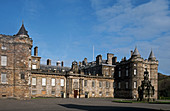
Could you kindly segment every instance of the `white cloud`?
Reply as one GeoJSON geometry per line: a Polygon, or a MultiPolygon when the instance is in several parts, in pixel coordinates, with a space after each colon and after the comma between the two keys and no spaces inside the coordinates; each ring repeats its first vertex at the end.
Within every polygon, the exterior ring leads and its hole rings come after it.
{"type": "MultiPolygon", "coordinates": [[[[152,47],[155,53],[155,54],[160,62],[159,69],[161,71],[170,74],[170,70],[168,67],[170,64],[169,59],[170,61],[170,43],[169,45],[170,37],[170,18],[169,1],[165,0],[154,0],[135,6],[132,4],[131,0],[118,0],[115,2],[110,4],[112,4],[113,5],[107,7],[104,5],[103,7],[101,2],[106,2],[104,1],[97,2],[96,0],[91,0],[92,6],[95,10],[96,15],[98,19],[98,25],[94,26],[95,30],[98,34],[106,33],[110,36],[109,39],[103,39],[102,43],[105,48],[109,48],[111,47],[116,50],[118,50],[115,46],[120,48],[118,52],[122,54],[128,54],[130,50],[128,50],[136,45],[140,48],[139,49],[140,53],[144,55],[145,58],[148,58],[150,51],[152,47]],[[112,41],[114,44],[110,43],[112,41]],[[128,47],[130,48],[125,48],[128,47]]],[[[105,38],[105,35],[103,35],[103,38],[105,38]]]]}

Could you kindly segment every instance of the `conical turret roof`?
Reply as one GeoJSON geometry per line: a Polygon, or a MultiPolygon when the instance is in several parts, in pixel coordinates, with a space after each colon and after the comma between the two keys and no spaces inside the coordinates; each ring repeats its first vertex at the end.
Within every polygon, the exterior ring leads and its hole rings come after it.
{"type": "Polygon", "coordinates": [[[155,60],[156,58],[152,50],[151,51],[148,59],[151,60],[155,60]]]}
{"type": "Polygon", "coordinates": [[[135,49],[132,55],[133,56],[140,56],[140,54],[136,46],[135,49]]]}
{"type": "Polygon", "coordinates": [[[19,36],[17,35],[21,36],[25,36],[29,37],[28,32],[27,30],[26,32],[26,30],[23,23],[22,24],[22,25],[17,34],[15,35],[19,36]]]}

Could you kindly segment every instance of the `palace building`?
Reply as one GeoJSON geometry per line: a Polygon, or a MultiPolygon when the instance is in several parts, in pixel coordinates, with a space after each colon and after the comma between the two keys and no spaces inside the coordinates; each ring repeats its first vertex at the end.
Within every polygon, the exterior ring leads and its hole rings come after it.
{"type": "Polygon", "coordinates": [[[143,59],[140,54],[137,48],[133,51],[131,51],[131,57],[128,59],[124,58],[119,63],[114,55],[108,52],[106,60],[102,59],[102,55],[98,55],[95,61],[88,62],[86,57],[82,62],[73,61],[71,67],[65,67],[63,61],[57,61],[56,66],[51,65],[51,60],[47,58],[47,64],[40,64],[41,56],[38,56],[38,46],[34,47],[34,53],[35,54],[31,55],[33,40],[29,36],[23,24],[17,34],[12,36],[0,34],[0,76],[0,98],[6,98],[29,99],[32,97],[51,97],[74,98],[104,97],[132,98],[138,98],[138,85],[139,87],[144,78],[144,72],[147,67],[149,74],[149,78],[151,82],[155,89],[154,97],[157,99],[158,72],[158,61],[154,55],[152,50],[148,59],[143,59]]]}

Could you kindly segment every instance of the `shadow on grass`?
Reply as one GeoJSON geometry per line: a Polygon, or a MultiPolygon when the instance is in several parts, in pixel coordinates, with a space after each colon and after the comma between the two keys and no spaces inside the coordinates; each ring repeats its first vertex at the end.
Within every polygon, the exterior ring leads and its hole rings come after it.
{"type": "Polygon", "coordinates": [[[70,104],[58,104],[61,106],[68,108],[72,108],[74,110],[75,109],[89,111],[159,111],[157,110],[151,109],[141,108],[127,107],[122,107],[108,106],[96,106],[84,105],[70,104]]]}

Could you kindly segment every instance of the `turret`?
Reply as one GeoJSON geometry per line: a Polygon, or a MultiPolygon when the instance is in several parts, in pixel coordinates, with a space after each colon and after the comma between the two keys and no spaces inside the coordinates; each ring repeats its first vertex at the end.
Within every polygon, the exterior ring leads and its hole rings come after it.
{"type": "Polygon", "coordinates": [[[28,32],[27,30],[26,32],[26,30],[23,23],[22,24],[22,25],[17,34],[16,35],[16,36],[29,37],[28,32]]]}
{"type": "Polygon", "coordinates": [[[148,60],[155,61],[156,60],[156,56],[155,58],[153,51],[151,50],[148,60]]]}
{"type": "Polygon", "coordinates": [[[135,49],[132,55],[132,57],[141,57],[141,56],[136,46],[135,49]]]}

